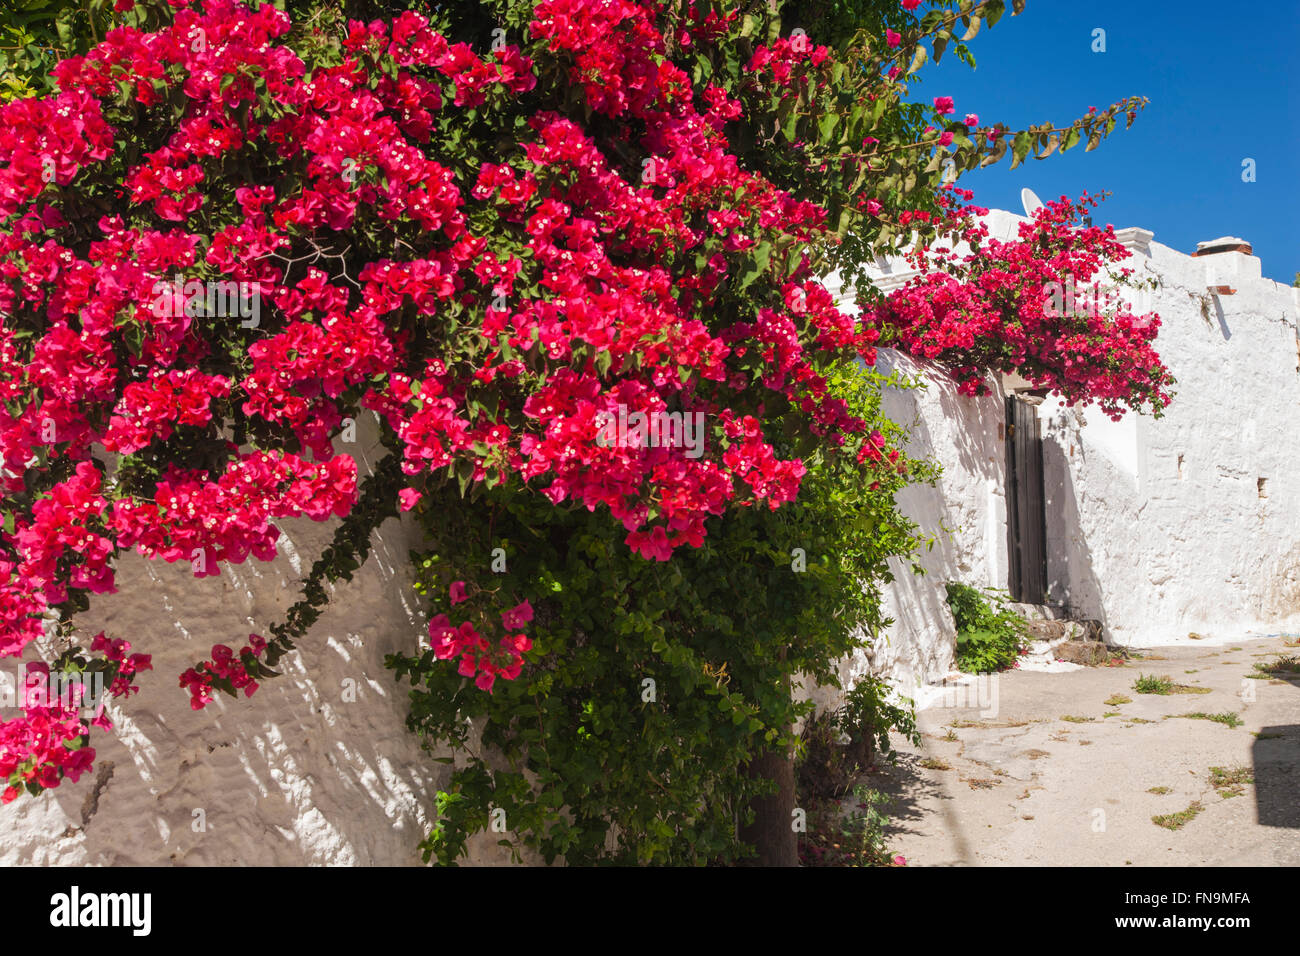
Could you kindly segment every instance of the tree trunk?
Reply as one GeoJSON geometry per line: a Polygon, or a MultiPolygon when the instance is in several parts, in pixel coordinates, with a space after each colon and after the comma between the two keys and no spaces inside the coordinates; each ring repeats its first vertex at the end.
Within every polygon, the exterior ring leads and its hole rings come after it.
{"type": "Polygon", "coordinates": [[[756,815],[753,824],[740,829],[740,838],[745,842],[755,844],[758,856],[745,864],[755,866],[798,866],[798,837],[793,827],[795,803],[795,772],[793,756],[788,752],[769,750],[754,759],[747,768],[750,778],[770,780],[777,782],[777,791],[771,795],[757,798],[750,804],[756,815]]]}
{"type": "MultiPolygon", "coordinates": [[[[750,826],[740,828],[740,839],[757,847],[757,857],[746,865],[759,866],[798,867],[798,836],[793,825],[796,806],[796,779],[793,753],[787,750],[765,750],[748,765],[747,772],[750,779],[770,780],[778,785],[774,794],[756,799],[750,804],[756,818],[750,826]]],[[[784,679],[786,694],[792,690],[789,676],[784,679]]],[[[779,656],[784,660],[785,648],[779,656]]]]}

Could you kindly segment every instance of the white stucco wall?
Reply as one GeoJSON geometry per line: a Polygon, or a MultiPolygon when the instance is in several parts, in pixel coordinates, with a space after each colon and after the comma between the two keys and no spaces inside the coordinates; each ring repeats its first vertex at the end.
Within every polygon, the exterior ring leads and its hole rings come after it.
{"type": "MultiPolygon", "coordinates": [[[[414,651],[426,625],[421,600],[411,587],[409,551],[416,543],[410,521],[390,520],[374,535],[372,556],[350,582],[338,584],[327,609],[295,651],[279,661],[280,677],[264,681],[253,697],[234,700],[221,694],[202,711],[193,711],[176,677],[221,643],[241,647],[250,632],[264,633],[299,598],[299,583],[325,546],[338,522],[283,521],[277,560],[222,567],[220,577],[193,578],[189,567],[128,556],[117,562],[118,594],[99,596],[78,620],[88,636],[100,631],[131,641],[133,651],[153,654],[153,671],[138,678],[139,694],[109,707],[116,726],[114,732],[93,731],[96,770],[34,798],[23,796],[0,809],[0,865],[421,865],[417,847],[434,823],[434,796],[450,775],[405,727],[409,683],[398,684],[384,664],[385,654],[414,651]]],[[[375,448],[373,428],[362,418],[356,444],[337,446],[357,459],[361,474],[367,474],[375,448]]],[[[490,833],[473,842],[471,863],[496,864],[509,860],[490,833]]],[[[25,660],[52,656],[48,647],[29,646],[25,660]]],[[[0,663],[11,676],[19,670],[11,658],[0,663]]]]}
{"type": "MultiPolygon", "coordinates": [[[[1043,437],[1050,600],[1079,617],[1101,620],[1107,640],[1136,647],[1187,639],[1188,632],[1221,637],[1300,628],[1300,475],[1294,465],[1294,433],[1300,414],[1300,347],[1297,343],[1298,291],[1261,277],[1259,259],[1237,252],[1196,258],[1150,240],[1150,233],[1130,228],[1118,234],[1134,255],[1124,263],[1158,279],[1160,286],[1139,303],[1163,318],[1157,349],[1178,381],[1174,402],[1162,419],[1130,414],[1117,424],[1095,409],[1069,409],[1050,397],[1038,409],[1043,437]],[[1209,296],[1209,285],[1229,285],[1235,294],[1209,296]]],[[[943,592],[949,579],[979,586],[1007,587],[1005,394],[997,384],[985,398],[963,398],[944,375],[920,368],[926,390],[887,395],[886,408],[895,420],[913,427],[912,452],[937,458],[944,472],[937,488],[913,487],[898,497],[900,508],[937,541],[923,560],[929,574],[916,578],[901,567],[885,599],[895,622],[884,642],[857,665],[891,677],[902,690],[942,678],[950,667],[955,636],[943,592]]],[[[877,283],[886,290],[906,281],[910,270],[902,260],[890,260],[875,271],[877,283]]],[[[1022,217],[995,209],[986,220],[994,237],[1011,238],[1022,217]]],[[[918,371],[916,364],[899,354],[882,350],[878,367],[918,371]]],[[[851,308],[850,295],[841,294],[841,308],[851,308]]]]}
{"type": "Polygon", "coordinates": [[[220,577],[194,578],[187,567],[129,557],[118,562],[118,594],[98,599],[81,619],[87,629],[132,641],[133,650],[152,653],[154,670],[137,680],[142,690],[125,705],[113,705],[115,733],[94,732],[97,771],[34,798],[22,797],[0,811],[0,864],[388,864],[417,862],[416,846],[428,828],[438,765],[421,756],[416,738],[404,730],[405,696],[383,665],[384,653],[413,649],[417,632],[404,570],[407,561],[403,530],[394,522],[363,571],[336,592],[333,603],[298,651],[281,659],[281,677],[265,681],[250,699],[219,696],[202,711],[192,711],[176,676],[222,643],[239,647],[249,635],[278,620],[298,596],[297,581],[327,542],[329,526],[305,520],[284,522],[280,559],[223,569],[220,577]],[[357,702],[343,701],[344,679],[356,680],[357,702]],[[195,832],[196,809],[204,812],[206,832],[195,832]]]}
{"type": "Polygon", "coordinates": [[[885,592],[885,612],[895,621],[883,640],[875,643],[868,658],[874,672],[889,674],[904,690],[949,672],[953,660],[955,632],[945,593],[945,582],[955,580],[1005,587],[1007,575],[1004,419],[1005,398],[995,384],[993,394],[981,397],[961,396],[950,378],[926,373],[910,357],[882,349],[876,366],[882,371],[898,371],[921,383],[916,390],[888,389],[882,407],[890,419],[910,427],[909,451],[913,456],[937,459],[944,469],[936,485],[914,485],[902,491],[897,500],[900,510],[917,523],[919,531],[933,543],[919,556],[926,575],[914,575],[907,564],[895,559],[891,565],[896,580],[885,592]]]}
{"type": "Polygon", "coordinates": [[[1162,419],[1131,415],[1116,424],[1093,410],[1082,416],[1050,399],[1041,406],[1048,505],[1049,578],[1052,598],[1085,616],[1100,619],[1113,642],[1139,646],[1187,638],[1188,633],[1227,637],[1247,631],[1294,630],[1300,622],[1300,476],[1295,465],[1296,422],[1300,417],[1300,355],[1297,348],[1295,290],[1260,277],[1260,260],[1237,251],[1196,258],[1152,241],[1149,253],[1129,260],[1160,280],[1151,306],[1163,319],[1156,347],[1178,382],[1174,401],[1162,419]],[[1235,294],[1208,295],[1207,285],[1233,286],[1235,294]]]}

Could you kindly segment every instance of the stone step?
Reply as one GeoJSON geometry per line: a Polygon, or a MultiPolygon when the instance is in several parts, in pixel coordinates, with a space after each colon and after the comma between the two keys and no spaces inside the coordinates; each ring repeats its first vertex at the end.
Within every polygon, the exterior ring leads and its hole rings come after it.
{"type": "Polygon", "coordinates": [[[1031,636],[1038,640],[1053,642],[1064,640],[1077,641],[1087,641],[1098,640],[1100,636],[1100,624],[1094,621],[1061,620],[1059,621],[1027,621],[1026,626],[1031,636]]]}
{"type": "Polygon", "coordinates": [[[1033,669],[1041,669],[1059,661],[1084,665],[1097,665],[1107,663],[1112,655],[1112,649],[1102,641],[1075,640],[1063,639],[1054,642],[1034,641],[1029,645],[1028,652],[1022,660],[1022,666],[1028,665],[1033,669]]]}
{"type": "Polygon", "coordinates": [[[1006,605],[1025,621],[1030,635],[1034,640],[1054,643],[1065,640],[1076,641],[1100,641],[1102,634],[1100,621],[1071,618],[1067,609],[1055,606],[1013,603],[1006,605]]]}
{"type": "Polygon", "coordinates": [[[1064,641],[1053,648],[1054,659],[1084,665],[1098,665],[1107,663],[1111,655],[1110,648],[1101,641],[1091,640],[1064,641]]]}

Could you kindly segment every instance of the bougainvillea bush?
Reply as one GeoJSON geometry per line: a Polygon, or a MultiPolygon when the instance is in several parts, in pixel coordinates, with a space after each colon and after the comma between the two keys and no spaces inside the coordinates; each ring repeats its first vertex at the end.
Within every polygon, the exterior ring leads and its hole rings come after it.
{"type": "Polygon", "coordinates": [[[944,225],[946,244],[920,244],[907,255],[920,275],[867,308],[867,322],[882,333],[881,342],[938,363],[955,377],[963,394],[986,394],[989,370],[1019,374],[1036,387],[1051,391],[1072,404],[1097,403],[1115,419],[1130,409],[1150,409],[1157,417],[1168,404],[1174,380],[1153,346],[1161,323],[1157,314],[1136,315],[1121,299],[1107,309],[1105,293],[1086,299],[1069,293],[1102,282],[1118,286],[1134,284],[1132,268],[1118,265],[1132,254],[1116,239],[1112,226],[1100,227],[1082,221],[1098,200],[1086,195],[1075,203],[1063,197],[1037,208],[1031,220],[1019,224],[1017,240],[991,240],[980,208],[955,209],[944,225]],[[962,242],[969,252],[958,254],[962,242]]]}
{"type": "MultiPolygon", "coordinates": [[[[892,453],[824,379],[830,364],[873,359],[878,330],[838,311],[817,278],[843,245],[887,243],[900,236],[900,210],[932,209],[944,157],[959,172],[1006,153],[1005,129],[952,120],[950,98],[924,107],[902,101],[925,48],[1003,12],[998,0],[931,12],[839,62],[827,47],[781,33],[780,17],[731,5],[579,0],[434,4],[426,17],[399,4],[347,2],[381,15],[348,21],[337,4],[117,0],[117,26],[87,53],[57,63],[55,93],[0,107],[0,492],[0,655],[15,657],[45,632],[64,642],[52,669],[103,668],[120,697],[150,660],[114,635],[80,637],[74,615],[114,587],[114,559],[128,550],[215,576],[224,564],[274,557],[282,518],[343,519],[286,620],[221,644],[178,678],[198,710],[218,691],[250,695],[318,616],[328,580],[351,576],[380,521],[453,487],[471,500],[503,485],[560,507],[597,511],[619,525],[619,545],[656,564],[706,541],[711,521],[740,506],[775,508],[795,500],[812,454],[839,453],[869,469],[892,453]],[[602,444],[599,423],[622,408],[704,418],[704,454],[668,444],[602,444]],[[345,451],[360,414],[376,414],[387,455],[368,477],[345,451]]],[[[0,725],[3,800],[77,778],[93,758],[81,716],[31,710],[0,725]]],[[[480,694],[519,676],[529,654],[527,596],[514,595],[478,626],[450,613],[431,633],[440,660],[480,694]]],[[[1140,104],[1127,101],[1070,127],[1098,139],[1140,104]]],[[[1015,159],[1060,130],[1016,135],[1015,159]]]]}
{"type": "Polygon", "coordinates": [[[502,485],[467,505],[448,487],[416,507],[432,545],[414,556],[419,590],[430,597],[436,613],[426,651],[389,660],[414,685],[409,723],[435,752],[453,754],[456,766],[437,800],[438,822],[422,847],[427,858],[451,864],[467,852],[471,835],[492,831],[496,812],[509,824],[495,839],[536,851],[547,862],[698,865],[742,861],[752,849],[736,828],[770,782],[746,771],[761,750],[792,751],[796,721],[814,711],[810,697],[790,693],[791,674],[808,687],[840,687],[839,662],[885,626],[880,600],[895,557],[907,569],[919,543],[916,526],[897,511],[893,495],[908,483],[933,479],[934,467],[899,453],[905,431],[880,413],[881,390],[909,384],[855,364],[828,372],[828,382],[868,426],[867,446],[886,450],[861,467],[851,455],[811,455],[798,499],[778,509],[747,507],[707,520],[703,546],[680,551],[670,563],[646,561],[618,544],[615,524],[607,513],[559,509],[502,485]],[[524,672],[485,695],[444,663],[439,645],[447,614],[489,621],[504,595],[528,594],[530,655],[524,672]]]}

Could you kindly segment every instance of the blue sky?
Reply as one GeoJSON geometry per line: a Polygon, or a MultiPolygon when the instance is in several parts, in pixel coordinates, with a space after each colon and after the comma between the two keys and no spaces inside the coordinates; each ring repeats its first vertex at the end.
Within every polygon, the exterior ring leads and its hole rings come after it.
{"type": "Polygon", "coordinates": [[[1019,17],[1006,16],[991,30],[984,29],[969,45],[978,65],[974,72],[950,55],[922,69],[913,97],[954,96],[957,118],[976,111],[984,124],[1002,121],[1015,129],[1049,120],[1062,127],[1094,106],[1101,109],[1129,95],[1147,96],[1151,102],[1127,132],[1120,121],[1114,133],[1089,154],[1079,145],[1067,153],[1009,169],[1010,160],[963,176],[959,184],[974,191],[976,204],[1021,213],[1020,189],[1027,185],[1044,199],[1107,191],[1113,195],[1094,212],[1095,222],[1152,229],[1157,242],[1191,253],[1199,241],[1230,235],[1250,241],[1266,276],[1291,285],[1300,261],[1300,0],[1268,0],[1234,4],[1165,0],[1030,0],[1019,17]],[[1092,53],[1093,29],[1105,29],[1106,52],[1092,53]],[[1242,161],[1254,158],[1256,182],[1242,182],[1242,161]]]}

